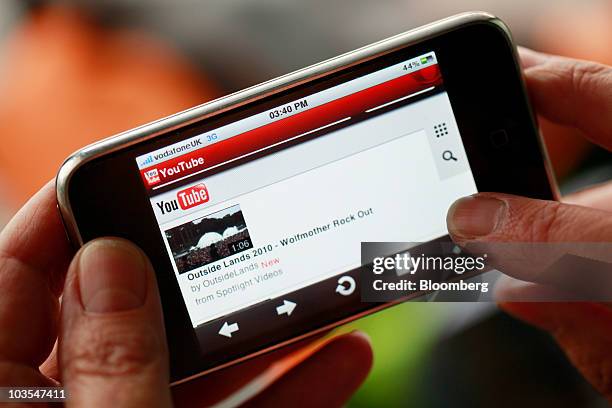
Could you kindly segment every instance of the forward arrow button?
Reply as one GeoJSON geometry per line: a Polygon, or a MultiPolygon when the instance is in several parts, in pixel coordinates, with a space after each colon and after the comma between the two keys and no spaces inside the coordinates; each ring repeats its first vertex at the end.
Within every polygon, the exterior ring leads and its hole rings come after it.
{"type": "Polygon", "coordinates": [[[287,316],[290,316],[297,305],[296,303],[286,300],[284,300],[282,305],[276,307],[276,310],[278,315],[287,314],[287,316]]]}

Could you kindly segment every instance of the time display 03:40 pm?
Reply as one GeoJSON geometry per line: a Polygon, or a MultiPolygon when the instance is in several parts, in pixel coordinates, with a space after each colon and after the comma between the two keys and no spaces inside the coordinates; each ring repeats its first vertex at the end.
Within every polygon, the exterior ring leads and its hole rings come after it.
{"type": "Polygon", "coordinates": [[[302,99],[270,110],[268,113],[270,119],[274,119],[294,113],[305,109],[309,107],[307,99],[302,99]]]}

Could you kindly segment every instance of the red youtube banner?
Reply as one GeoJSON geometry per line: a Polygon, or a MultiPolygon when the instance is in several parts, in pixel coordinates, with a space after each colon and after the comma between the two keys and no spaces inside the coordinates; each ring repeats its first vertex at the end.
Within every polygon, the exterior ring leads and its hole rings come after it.
{"type": "Polygon", "coordinates": [[[141,170],[141,175],[146,187],[150,188],[170,182],[207,169],[230,160],[243,156],[345,118],[356,115],[373,108],[442,83],[442,79],[439,67],[435,64],[417,71],[385,82],[315,107],[298,114],[262,126],[211,145],[141,170]]]}

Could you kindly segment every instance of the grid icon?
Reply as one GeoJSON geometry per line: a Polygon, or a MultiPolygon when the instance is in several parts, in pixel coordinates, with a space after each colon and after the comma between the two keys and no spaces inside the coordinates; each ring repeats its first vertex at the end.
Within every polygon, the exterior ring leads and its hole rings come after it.
{"type": "Polygon", "coordinates": [[[444,122],[437,125],[434,125],[434,129],[436,137],[438,138],[442,136],[448,135],[447,124],[444,122]]]}

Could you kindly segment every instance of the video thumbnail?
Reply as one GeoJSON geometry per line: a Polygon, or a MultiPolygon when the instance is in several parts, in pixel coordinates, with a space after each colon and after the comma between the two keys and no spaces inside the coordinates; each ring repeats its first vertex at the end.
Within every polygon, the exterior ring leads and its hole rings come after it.
{"type": "Polygon", "coordinates": [[[253,246],[240,205],[230,207],[165,231],[179,274],[184,273],[243,251],[253,247],[253,246]]]}

